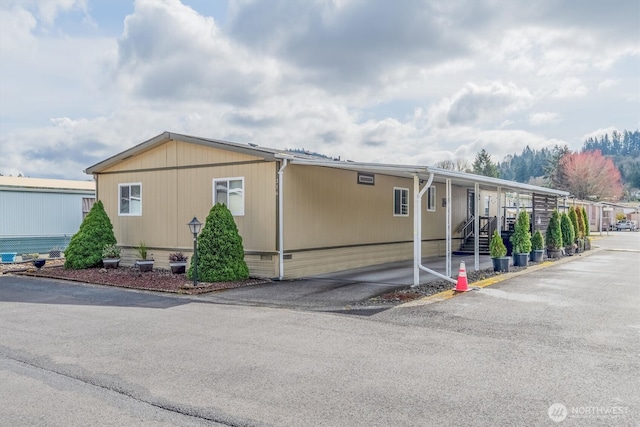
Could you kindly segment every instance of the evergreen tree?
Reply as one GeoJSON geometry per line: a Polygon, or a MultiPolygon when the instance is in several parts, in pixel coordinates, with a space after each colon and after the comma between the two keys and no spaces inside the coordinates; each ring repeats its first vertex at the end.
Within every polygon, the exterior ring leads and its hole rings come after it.
{"type": "Polygon", "coordinates": [[[560,223],[560,213],[555,209],[552,213],[549,223],[547,227],[545,238],[545,242],[548,249],[560,249],[563,245],[562,235],[560,223]]]}
{"type": "Polygon", "coordinates": [[[532,244],[531,244],[530,221],[528,213],[524,210],[522,210],[517,217],[513,235],[509,238],[513,246],[513,253],[530,253],[532,244]]]}
{"type": "Polygon", "coordinates": [[[573,227],[574,233],[574,238],[580,238],[580,230],[576,210],[572,205],[569,209],[568,217],[570,220],[573,227]]]}
{"type": "Polygon", "coordinates": [[[562,236],[562,241],[565,247],[569,247],[572,246],[575,239],[575,233],[574,228],[569,217],[566,213],[562,213],[561,216],[561,223],[560,221],[562,236]]]}
{"type": "Polygon", "coordinates": [[[115,245],[116,241],[112,224],[104,209],[102,202],[99,199],[94,205],[80,226],[78,232],[73,235],[68,246],[64,252],[65,258],[65,262],[64,267],[70,269],[81,269],[100,266],[102,262],[102,251],[106,245],[115,245]]]}
{"type": "Polygon", "coordinates": [[[485,149],[482,149],[476,156],[475,160],[472,166],[472,172],[475,174],[498,178],[499,174],[497,165],[491,160],[491,156],[487,153],[485,149]]]}
{"type": "Polygon", "coordinates": [[[586,210],[584,206],[580,209],[582,210],[582,214],[584,226],[584,234],[585,236],[589,236],[590,234],[590,228],[588,216],[586,210]]]}
{"type": "MultiPolygon", "coordinates": [[[[227,206],[221,203],[217,203],[211,209],[200,234],[197,239],[198,247],[198,279],[204,282],[216,282],[242,280],[249,277],[249,271],[245,261],[242,240],[232,215],[227,206]]],[[[195,263],[195,257],[191,257],[191,264],[187,274],[192,280],[195,263]]]]}

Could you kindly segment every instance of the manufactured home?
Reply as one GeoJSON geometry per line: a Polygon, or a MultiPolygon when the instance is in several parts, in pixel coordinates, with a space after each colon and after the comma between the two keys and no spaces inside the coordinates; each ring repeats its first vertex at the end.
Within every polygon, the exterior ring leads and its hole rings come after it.
{"type": "Polygon", "coordinates": [[[167,267],[169,253],[176,251],[192,252],[193,238],[187,224],[194,216],[203,222],[213,204],[223,202],[230,208],[242,237],[246,260],[252,275],[279,278],[293,278],[388,262],[414,259],[414,282],[423,257],[446,256],[448,261],[446,271],[432,273],[451,277],[450,255],[470,238],[477,261],[481,246],[481,235],[497,228],[508,232],[505,204],[508,195],[529,195],[532,201],[533,228],[545,227],[551,212],[567,193],[546,188],[424,166],[411,166],[343,161],[263,147],[165,132],[88,168],[85,172],[94,176],[98,197],[103,203],[112,222],[118,243],[123,249],[123,264],[133,264],[135,257],[135,247],[142,241],[149,247],[158,267],[167,267]]]}
{"type": "Polygon", "coordinates": [[[47,253],[54,248],[64,250],[73,234],[77,232],[82,221],[93,205],[95,198],[95,184],[92,180],[84,181],[0,176],[0,253],[18,254],[38,252],[47,253]]]}

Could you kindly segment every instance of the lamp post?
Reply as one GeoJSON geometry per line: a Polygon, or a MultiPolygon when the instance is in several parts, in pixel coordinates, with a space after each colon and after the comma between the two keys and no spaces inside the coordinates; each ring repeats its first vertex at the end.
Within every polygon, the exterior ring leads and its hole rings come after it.
{"type": "Polygon", "coordinates": [[[197,249],[197,236],[201,229],[202,223],[195,217],[187,224],[190,230],[193,235],[194,249],[194,267],[193,284],[195,288],[197,285],[198,262],[197,249]]]}

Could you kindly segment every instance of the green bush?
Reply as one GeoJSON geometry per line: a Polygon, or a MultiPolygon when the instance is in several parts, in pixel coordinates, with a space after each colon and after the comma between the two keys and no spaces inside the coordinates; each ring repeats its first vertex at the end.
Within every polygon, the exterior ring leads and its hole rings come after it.
{"type": "MultiPolygon", "coordinates": [[[[219,203],[212,207],[206,219],[204,227],[197,239],[198,247],[198,280],[205,282],[216,282],[242,280],[249,277],[249,271],[245,261],[242,240],[232,215],[226,205],[219,203]]],[[[189,278],[193,279],[195,257],[192,257],[190,266],[187,274],[189,278]]]]}
{"type": "Polygon", "coordinates": [[[507,249],[500,235],[497,230],[494,230],[490,244],[490,254],[491,258],[500,258],[505,256],[507,252],[507,249]]]}
{"type": "Polygon", "coordinates": [[[532,237],[531,242],[532,250],[542,250],[544,247],[544,242],[543,237],[540,231],[538,230],[537,230],[532,237]]]}
{"type": "Polygon", "coordinates": [[[529,216],[527,212],[523,210],[518,215],[513,234],[510,239],[513,245],[513,254],[519,254],[530,253],[531,249],[531,237],[529,216]]]}
{"type": "Polygon", "coordinates": [[[73,235],[68,246],[64,252],[65,256],[65,268],[70,269],[81,269],[100,266],[102,262],[102,252],[106,245],[116,245],[116,240],[111,222],[105,211],[101,201],[97,201],[80,226],[78,232],[73,235]]]}
{"type": "Polygon", "coordinates": [[[586,210],[584,206],[581,208],[584,226],[584,234],[585,236],[589,236],[590,234],[590,229],[588,216],[586,210]]]}
{"type": "Polygon", "coordinates": [[[555,209],[552,213],[546,232],[545,239],[546,247],[551,250],[557,250],[563,247],[563,242],[560,221],[560,213],[555,209]]]}
{"type": "Polygon", "coordinates": [[[561,222],[562,240],[565,247],[569,247],[573,245],[575,238],[575,234],[573,226],[571,221],[569,217],[566,213],[562,213],[561,218],[561,222]]]}
{"type": "Polygon", "coordinates": [[[579,226],[578,217],[576,213],[576,210],[572,205],[569,210],[568,216],[570,220],[574,230],[574,239],[581,237],[580,234],[580,230],[579,226]]]}

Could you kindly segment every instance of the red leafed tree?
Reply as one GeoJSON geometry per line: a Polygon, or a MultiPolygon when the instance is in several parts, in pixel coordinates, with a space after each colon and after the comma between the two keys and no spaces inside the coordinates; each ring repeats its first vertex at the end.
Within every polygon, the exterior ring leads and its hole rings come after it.
{"type": "Polygon", "coordinates": [[[563,156],[559,163],[559,183],[563,190],[568,191],[577,198],[582,199],[616,201],[623,195],[623,186],[621,180],[621,175],[611,159],[603,156],[599,150],[576,153],[570,153],[563,156]]]}

